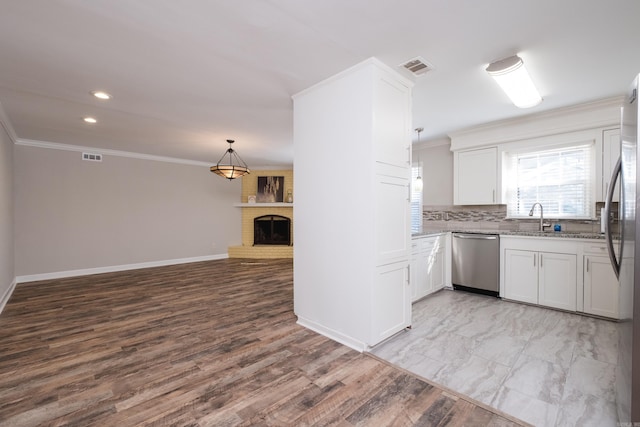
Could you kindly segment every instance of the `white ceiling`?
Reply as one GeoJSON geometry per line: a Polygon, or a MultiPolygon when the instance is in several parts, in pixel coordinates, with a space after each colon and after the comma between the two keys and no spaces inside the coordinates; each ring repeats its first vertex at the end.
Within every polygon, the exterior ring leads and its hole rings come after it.
{"type": "Polygon", "coordinates": [[[291,165],[293,160],[292,127],[292,95],[373,55],[392,67],[420,55],[436,68],[416,81],[413,93],[413,126],[423,126],[422,141],[434,139],[473,125],[623,94],[634,75],[640,72],[640,0],[628,0],[218,0],[3,0],[0,9],[0,101],[18,138],[142,153],[215,163],[227,147],[225,139],[236,139],[235,149],[251,167],[291,165]],[[513,106],[484,70],[488,63],[517,53],[523,58],[545,101],[538,106],[524,111],[513,106]],[[90,90],[106,90],[115,97],[107,102],[91,98],[90,90]],[[81,117],[92,114],[100,121],[95,125],[83,124],[81,117]]]}

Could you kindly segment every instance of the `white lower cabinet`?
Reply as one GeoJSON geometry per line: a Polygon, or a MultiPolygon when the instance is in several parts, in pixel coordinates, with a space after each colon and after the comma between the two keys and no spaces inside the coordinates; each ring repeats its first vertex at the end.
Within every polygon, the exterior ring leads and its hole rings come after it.
{"type": "Polygon", "coordinates": [[[505,252],[505,265],[504,296],[509,299],[573,311],[576,311],[576,290],[577,286],[576,267],[576,255],[508,249],[505,252]]]}
{"type": "MultiPolygon", "coordinates": [[[[431,292],[441,289],[445,286],[445,249],[443,245],[439,244],[432,252],[428,262],[428,273],[431,283],[431,292]]],[[[440,244],[445,239],[440,239],[439,242],[440,244]]]]}
{"type": "Polygon", "coordinates": [[[413,302],[444,287],[446,282],[446,235],[439,235],[438,236],[418,237],[413,239],[412,243],[411,262],[411,278],[412,300],[413,302]]]}
{"type": "Polygon", "coordinates": [[[585,255],[583,264],[584,278],[584,312],[590,314],[619,319],[619,286],[608,257],[593,255],[585,255]]]}
{"type": "Polygon", "coordinates": [[[377,267],[372,296],[372,331],[371,342],[377,343],[391,336],[411,324],[411,300],[409,276],[409,263],[404,261],[377,267]]]}
{"type": "Polygon", "coordinates": [[[610,263],[604,241],[560,238],[539,238],[508,236],[502,236],[501,241],[501,296],[507,299],[566,310],[586,313],[615,319],[619,319],[618,283],[610,263]]]}
{"type": "Polygon", "coordinates": [[[545,253],[538,253],[539,259],[538,304],[550,307],[572,311],[576,311],[577,307],[576,301],[577,281],[576,267],[577,263],[575,254],[545,253]]]}
{"type": "Polygon", "coordinates": [[[506,249],[504,265],[503,296],[508,299],[530,303],[534,304],[538,304],[538,269],[537,262],[538,254],[535,252],[511,249],[506,249]]]}
{"type": "Polygon", "coordinates": [[[545,238],[541,239],[508,236],[501,238],[501,296],[508,299],[572,311],[577,311],[577,293],[578,289],[577,264],[577,242],[564,239],[545,238]]]}
{"type": "Polygon", "coordinates": [[[421,243],[418,239],[414,239],[412,243],[412,247],[410,263],[410,275],[411,297],[412,302],[418,299],[418,294],[421,293],[422,289],[427,287],[426,265],[427,261],[426,257],[420,250],[421,243]]]}

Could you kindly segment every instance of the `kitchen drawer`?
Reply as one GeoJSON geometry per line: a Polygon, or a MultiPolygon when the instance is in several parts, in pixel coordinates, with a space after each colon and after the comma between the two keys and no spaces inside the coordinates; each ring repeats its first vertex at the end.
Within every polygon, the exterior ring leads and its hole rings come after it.
{"type": "Polygon", "coordinates": [[[599,255],[608,256],[606,244],[607,243],[603,242],[601,243],[588,243],[583,245],[583,252],[586,254],[599,255]]]}
{"type": "MultiPolygon", "coordinates": [[[[598,255],[608,257],[608,252],[607,245],[605,241],[594,242],[584,243],[582,246],[583,253],[586,255],[598,255]]],[[[619,252],[619,241],[615,240],[614,239],[613,244],[614,251],[618,256],[619,252]]]]}
{"type": "Polygon", "coordinates": [[[425,236],[414,238],[412,240],[411,250],[412,254],[417,253],[432,252],[437,244],[444,245],[444,239],[442,235],[432,235],[430,236],[425,236]]]}

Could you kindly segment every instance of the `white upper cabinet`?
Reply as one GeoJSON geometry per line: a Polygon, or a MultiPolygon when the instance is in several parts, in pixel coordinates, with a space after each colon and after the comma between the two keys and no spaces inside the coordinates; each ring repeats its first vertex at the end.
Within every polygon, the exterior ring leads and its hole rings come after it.
{"type": "Polygon", "coordinates": [[[410,251],[411,235],[406,231],[410,229],[411,214],[410,209],[410,202],[408,198],[408,180],[384,175],[376,175],[376,185],[375,189],[376,195],[376,217],[375,221],[377,226],[374,232],[376,237],[376,265],[382,265],[397,261],[407,260],[410,251]]]}
{"type": "MultiPolygon", "coordinates": [[[[615,129],[609,129],[602,131],[602,171],[601,186],[602,193],[597,196],[598,201],[605,201],[607,196],[609,185],[615,165],[620,155],[620,132],[619,127],[615,129]]],[[[619,182],[617,182],[614,194],[613,201],[619,201],[619,182]]]]}
{"type": "Polygon", "coordinates": [[[373,137],[375,150],[374,157],[377,162],[399,169],[391,172],[395,176],[401,176],[406,177],[410,170],[411,158],[411,99],[408,87],[390,76],[383,74],[376,81],[374,95],[374,128],[373,137]]]}
{"type": "Polygon", "coordinates": [[[498,190],[498,160],[496,147],[489,147],[489,148],[459,151],[455,152],[454,157],[454,204],[459,205],[482,205],[499,203],[498,190]]]}
{"type": "Polygon", "coordinates": [[[450,149],[454,154],[454,204],[459,205],[498,204],[507,202],[503,198],[502,156],[506,152],[515,152],[523,149],[568,146],[572,144],[585,144],[590,143],[595,145],[596,163],[594,174],[595,184],[591,185],[590,193],[596,201],[603,201],[611,170],[617,159],[618,136],[614,128],[619,127],[622,98],[611,98],[602,100],[480,125],[449,134],[451,141],[450,149]]]}

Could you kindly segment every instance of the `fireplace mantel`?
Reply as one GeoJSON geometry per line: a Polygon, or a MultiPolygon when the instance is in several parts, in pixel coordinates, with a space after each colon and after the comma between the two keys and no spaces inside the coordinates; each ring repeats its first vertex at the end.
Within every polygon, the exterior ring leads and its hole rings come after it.
{"type": "Polygon", "coordinates": [[[249,208],[253,208],[274,207],[293,207],[293,203],[286,203],[283,202],[279,203],[236,203],[233,205],[234,207],[249,208]]]}

